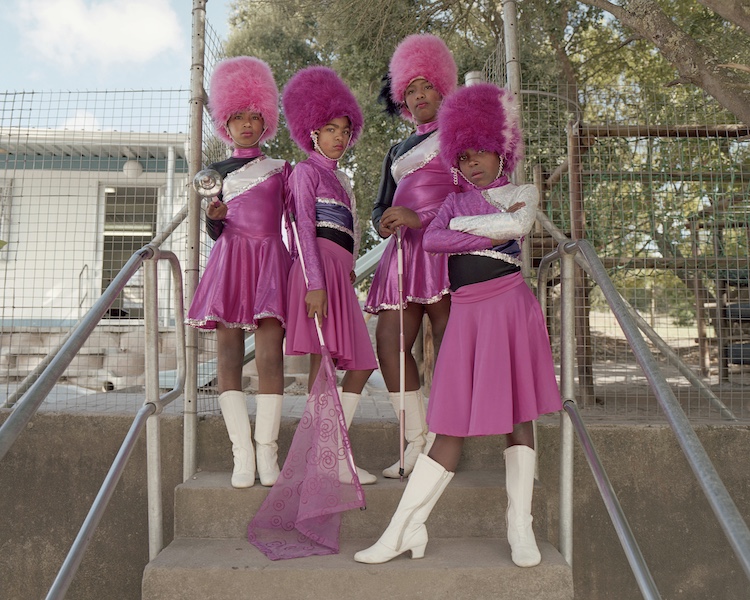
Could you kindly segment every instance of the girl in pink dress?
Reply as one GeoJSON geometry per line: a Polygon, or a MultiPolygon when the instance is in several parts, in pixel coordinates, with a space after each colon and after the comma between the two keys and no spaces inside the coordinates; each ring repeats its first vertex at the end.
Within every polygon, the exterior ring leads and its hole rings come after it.
{"type": "Polygon", "coordinates": [[[266,63],[254,57],[237,57],[218,63],[211,80],[209,106],[218,136],[233,148],[232,157],[210,166],[224,177],[222,192],[206,209],[208,234],[216,241],[188,312],[186,322],[194,327],[217,330],[219,402],[232,445],[234,460],[232,485],[240,489],[254,485],[256,465],[262,485],[271,487],[278,476],[277,443],[283,395],[283,350],[287,281],[292,259],[282,240],[281,220],[289,202],[287,182],[292,169],[287,162],[266,157],[259,148],[259,144],[274,137],[278,122],[278,91],[270,69],[266,63]],[[256,447],[254,452],[246,401],[241,384],[246,332],[254,332],[259,383],[255,428],[256,447]]]}
{"type": "MultiPolygon", "coordinates": [[[[428,33],[407,36],[397,47],[389,64],[389,84],[381,95],[389,102],[389,111],[417,125],[414,134],[391,148],[385,159],[378,197],[373,212],[373,225],[382,238],[391,238],[375,273],[364,310],[378,315],[376,335],[378,356],[382,373],[396,414],[400,411],[399,350],[399,302],[396,241],[394,233],[400,228],[403,236],[404,274],[404,338],[406,355],[405,368],[405,436],[408,443],[404,459],[404,474],[409,475],[420,453],[428,451],[430,445],[417,364],[411,352],[425,314],[430,318],[436,352],[440,346],[450,307],[446,256],[429,254],[422,247],[423,234],[448,194],[458,190],[449,171],[438,156],[440,151],[437,130],[437,113],[443,98],[455,89],[457,77],[456,66],[450,51],[442,40],[428,33]]],[[[398,461],[383,471],[384,476],[398,479],[400,466],[398,461]]]]}
{"type": "Polygon", "coordinates": [[[445,101],[439,116],[442,154],[466,191],[449,195],[424,235],[424,248],[429,252],[449,253],[449,274],[452,293],[451,313],[437,362],[427,420],[437,437],[428,455],[420,455],[397,510],[377,544],[354,555],[358,562],[382,563],[410,549],[414,559],[422,556],[428,539],[424,522],[451,478],[461,456],[464,439],[469,436],[507,434],[504,454],[508,499],[507,522],[512,561],[523,568],[538,565],[541,559],[532,528],[531,504],[534,481],[535,459],[533,422],[539,415],[562,409],[545,323],[539,304],[520,273],[520,240],[530,231],[535,218],[539,195],[533,185],[514,186],[503,173],[511,173],[523,154],[520,126],[512,94],[491,84],[480,84],[459,90],[445,101]]]}
{"type": "MultiPolygon", "coordinates": [[[[283,107],[292,140],[310,156],[296,166],[290,180],[300,244],[299,251],[304,258],[307,283],[299,260],[295,261],[290,272],[286,353],[290,355],[311,354],[309,385],[313,384],[320,365],[320,346],[314,322],[315,314],[320,318],[325,342],[339,370],[347,371],[342,383],[341,403],[348,428],[351,423],[364,386],[377,364],[367,328],[353,286],[354,268],[359,246],[359,232],[355,199],[348,176],[338,169],[338,161],[349,146],[355,143],[363,127],[362,113],[354,95],[333,70],[325,67],[309,67],[295,74],[285,87],[282,97],[283,107]]],[[[376,477],[359,468],[358,474],[361,484],[375,483],[376,477]]]]}

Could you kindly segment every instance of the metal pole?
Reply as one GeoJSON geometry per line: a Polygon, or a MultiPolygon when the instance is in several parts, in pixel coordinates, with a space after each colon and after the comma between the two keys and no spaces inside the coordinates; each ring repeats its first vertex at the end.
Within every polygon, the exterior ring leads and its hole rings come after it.
{"type": "MultiPolygon", "coordinates": [[[[589,302],[588,295],[589,284],[585,272],[576,270],[575,274],[576,280],[575,291],[576,325],[575,332],[577,343],[577,362],[579,393],[582,406],[595,401],[593,370],[593,359],[591,352],[588,306],[589,302]]],[[[579,122],[573,122],[568,124],[567,133],[569,164],[569,197],[570,203],[571,237],[575,240],[585,238],[585,213],[581,180],[581,160],[582,148],[579,122]]]]}
{"type": "MultiPolygon", "coordinates": [[[[204,80],[206,0],[194,0],[192,15],[192,47],[189,156],[189,171],[194,174],[202,169],[202,122],[205,99],[204,80]]],[[[190,326],[186,332],[186,344],[187,364],[184,404],[183,480],[187,481],[197,470],[197,394],[198,332],[190,326]]],[[[185,305],[190,306],[198,284],[200,261],[200,246],[201,200],[196,191],[191,188],[188,205],[187,263],[185,271],[185,305]]]]}
{"type": "Polygon", "coordinates": [[[403,261],[402,230],[400,226],[396,231],[397,249],[398,298],[399,302],[399,396],[400,400],[399,409],[400,436],[399,453],[399,470],[400,480],[403,481],[405,470],[405,369],[404,313],[404,299],[403,280],[404,266],[403,261]]]}
{"type": "MultiPolygon", "coordinates": [[[[503,30],[505,53],[505,61],[507,82],[506,86],[514,96],[519,107],[522,107],[521,96],[521,79],[520,56],[517,19],[517,0],[503,0],[502,5],[503,30]]],[[[529,244],[521,244],[521,254],[522,270],[525,280],[529,281],[531,269],[531,249],[529,244]]],[[[511,181],[519,186],[526,182],[523,164],[520,160],[510,177],[511,181]]]]}
{"type": "MultiPolygon", "coordinates": [[[[575,402],[575,255],[565,252],[562,243],[559,249],[561,258],[561,394],[564,402],[575,402]]],[[[572,567],[573,549],[573,486],[574,464],[574,440],[572,423],[566,413],[562,412],[560,416],[561,445],[560,454],[560,552],[568,563],[572,567]]]]}
{"type": "MultiPolygon", "coordinates": [[[[158,356],[159,338],[158,315],[158,275],[157,270],[158,262],[156,258],[144,263],[144,284],[145,306],[144,314],[145,330],[145,402],[153,404],[158,407],[159,399],[159,373],[158,356]]],[[[161,480],[160,429],[159,409],[156,414],[148,418],[146,426],[147,440],[147,480],[148,502],[149,556],[152,561],[163,548],[163,526],[161,480]]]]}
{"type": "Polygon", "coordinates": [[[642,554],[605,470],[600,460],[574,401],[568,400],[564,405],[566,413],[573,421],[599,491],[607,509],[625,554],[643,597],[650,600],[656,600],[661,598],[655,583],[642,554]]]}
{"type": "MultiPolygon", "coordinates": [[[[162,230],[166,229],[173,215],[175,208],[175,169],[176,155],[174,146],[168,146],[167,161],[167,182],[165,194],[166,212],[162,218],[163,225],[162,230]]],[[[162,288],[163,293],[162,300],[162,306],[167,307],[172,306],[171,291],[172,287],[170,278],[166,276],[162,288]]],[[[162,322],[163,327],[169,326],[169,311],[164,311],[164,316],[162,322]]],[[[172,241],[169,237],[159,249],[170,250],[172,241]]]]}

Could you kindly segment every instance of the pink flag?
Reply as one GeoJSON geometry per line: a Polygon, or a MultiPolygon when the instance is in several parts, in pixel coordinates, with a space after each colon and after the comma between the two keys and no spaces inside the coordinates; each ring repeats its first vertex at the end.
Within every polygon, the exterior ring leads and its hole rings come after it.
{"type": "Polygon", "coordinates": [[[342,511],[365,507],[364,493],[356,474],[350,443],[336,385],[335,369],[329,351],[323,345],[321,355],[321,365],[280,475],[248,527],[248,540],[271,560],[289,559],[314,555],[338,554],[339,550],[339,534],[342,511]]]}

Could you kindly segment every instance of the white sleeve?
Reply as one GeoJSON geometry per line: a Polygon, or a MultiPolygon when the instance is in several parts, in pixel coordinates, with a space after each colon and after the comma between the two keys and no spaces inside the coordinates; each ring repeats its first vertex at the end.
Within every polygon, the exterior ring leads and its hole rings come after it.
{"type": "Polygon", "coordinates": [[[522,201],[526,206],[512,213],[503,212],[487,215],[455,217],[451,219],[449,226],[451,230],[459,231],[482,237],[498,240],[520,239],[530,232],[535,220],[539,199],[538,190],[534,185],[528,184],[512,188],[502,202],[506,208],[522,201]]]}

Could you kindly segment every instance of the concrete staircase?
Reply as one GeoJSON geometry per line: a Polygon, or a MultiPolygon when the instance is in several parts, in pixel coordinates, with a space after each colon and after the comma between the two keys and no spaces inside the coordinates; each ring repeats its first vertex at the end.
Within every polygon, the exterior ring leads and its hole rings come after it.
{"type": "Polygon", "coordinates": [[[572,571],[557,550],[547,541],[547,511],[544,491],[537,481],[534,499],[535,529],[543,561],[535,568],[520,569],[511,562],[504,516],[507,503],[503,470],[474,467],[483,460],[466,459],[434,509],[427,523],[430,539],[424,559],[411,561],[409,552],[383,565],[365,565],[354,562],[353,553],[372,544],[381,535],[398,503],[406,483],[380,478],[377,484],[365,488],[368,509],[345,512],[342,522],[340,555],[271,562],[246,540],[247,525],[269,491],[257,484],[251,489],[238,490],[231,488],[229,471],[202,471],[175,490],[175,539],[144,571],[141,600],[213,600],[241,598],[288,599],[300,597],[325,600],[350,598],[359,600],[393,598],[528,600],[570,600],[574,598],[572,571]]]}

